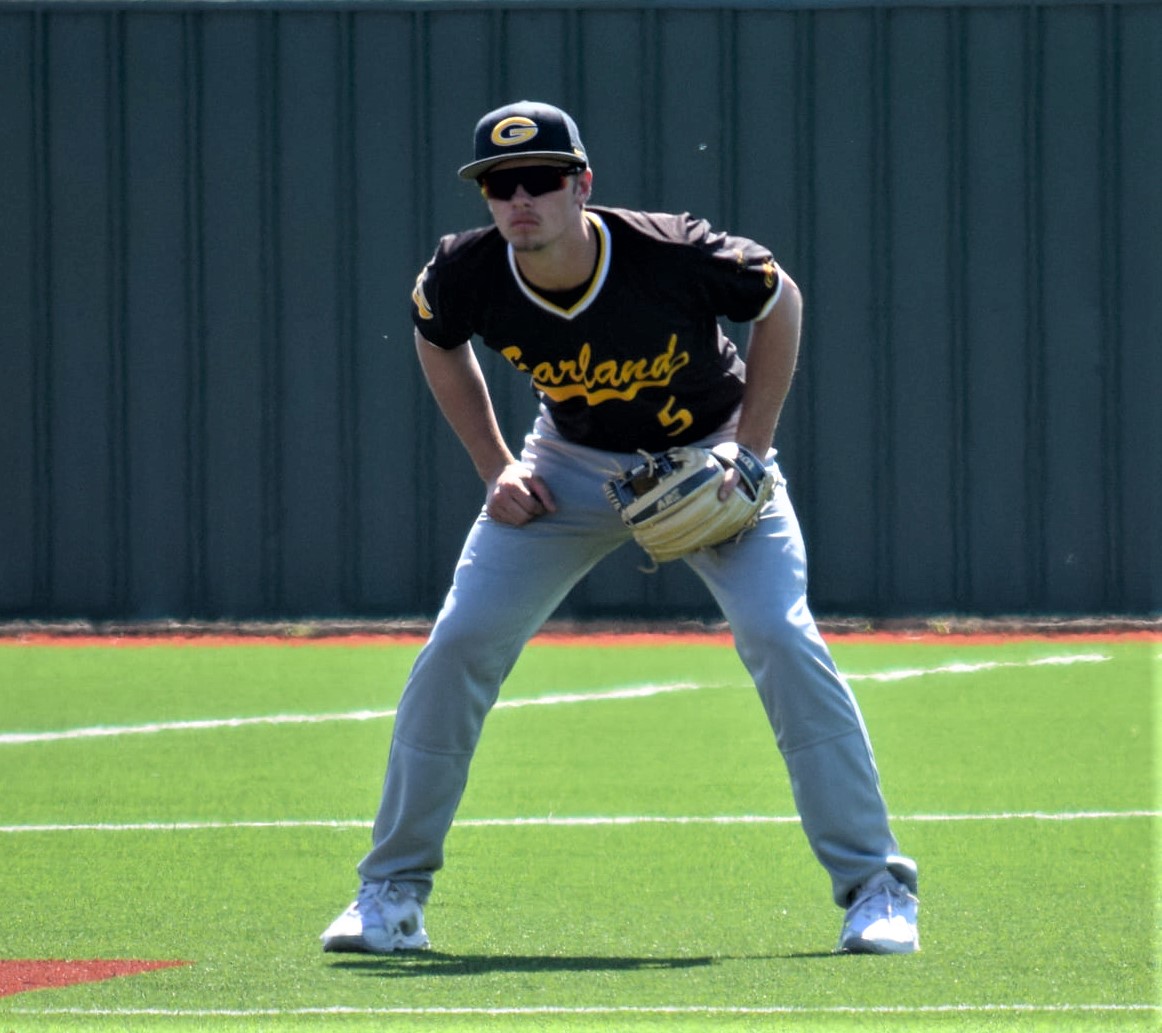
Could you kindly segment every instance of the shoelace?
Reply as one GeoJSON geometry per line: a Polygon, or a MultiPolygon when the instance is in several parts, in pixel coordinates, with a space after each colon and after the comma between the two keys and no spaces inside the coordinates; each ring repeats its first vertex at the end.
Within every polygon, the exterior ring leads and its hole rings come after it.
{"type": "Polygon", "coordinates": [[[382,886],[378,884],[367,882],[363,882],[360,887],[357,898],[360,913],[365,916],[377,907],[379,896],[382,886]]]}
{"type": "Polygon", "coordinates": [[[361,886],[358,895],[359,906],[361,913],[367,914],[370,909],[378,910],[384,905],[397,905],[403,901],[411,899],[411,895],[394,883],[384,883],[364,882],[361,886]]]}
{"type": "Polygon", "coordinates": [[[861,914],[870,911],[877,914],[884,914],[891,919],[899,906],[908,904],[909,895],[906,889],[893,881],[884,880],[859,897],[853,904],[852,911],[861,914]]]}

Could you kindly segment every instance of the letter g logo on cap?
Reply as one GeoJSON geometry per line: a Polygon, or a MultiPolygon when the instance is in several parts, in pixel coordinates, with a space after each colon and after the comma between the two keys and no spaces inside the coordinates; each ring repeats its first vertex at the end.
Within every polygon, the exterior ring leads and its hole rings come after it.
{"type": "Polygon", "coordinates": [[[491,134],[491,139],[494,144],[500,147],[513,146],[522,143],[535,137],[539,130],[535,122],[528,118],[521,116],[514,116],[502,120],[494,128],[491,134]]]}

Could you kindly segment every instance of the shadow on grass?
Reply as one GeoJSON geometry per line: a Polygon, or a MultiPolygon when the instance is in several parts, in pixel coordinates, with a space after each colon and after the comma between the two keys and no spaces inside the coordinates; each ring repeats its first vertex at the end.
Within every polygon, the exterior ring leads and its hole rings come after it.
{"type": "Polygon", "coordinates": [[[711,966],[719,960],[711,957],[678,958],[638,957],[570,956],[456,955],[424,951],[382,956],[358,956],[334,962],[331,968],[377,978],[439,977],[474,976],[497,973],[608,972],[630,972],[654,970],[676,970],[711,966]]]}
{"type": "Polygon", "coordinates": [[[677,970],[703,968],[734,961],[778,961],[820,959],[836,960],[855,956],[838,954],[830,951],[804,952],[741,958],[731,956],[663,957],[457,955],[427,951],[417,951],[383,955],[349,955],[331,963],[332,969],[375,978],[454,977],[475,976],[499,973],[517,974],[528,973],[631,972],[677,970]]]}

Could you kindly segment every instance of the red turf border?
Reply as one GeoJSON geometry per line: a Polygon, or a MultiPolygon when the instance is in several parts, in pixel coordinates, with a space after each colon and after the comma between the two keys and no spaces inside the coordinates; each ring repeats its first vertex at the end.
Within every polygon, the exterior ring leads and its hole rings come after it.
{"type": "MultiPolygon", "coordinates": [[[[432,626],[428,618],[386,620],[307,618],[296,620],[189,621],[164,619],[135,621],[37,620],[0,621],[0,643],[73,647],[134,647],[160,644],[212,647],[247,645],[339,645],[343,646],[422,645],[432,626]]],[[[818,619],[819,629],[830,642],[849,644],[890,644],[993,645],[1019,641],[1038,641],[1067,643],[1162,642],[1162,616],[1135,617],[1112,615],[1066,617],[1017,615],[986,618],[952,615],[905,618],[834,617],[818,619]]],[[[675,618],[667,621],[626,619],[550,620],[532,641],[534,645],[593,646],[655,646],[667,644],[730,645],[733,641],[727,623],[675,618]]]]}
{"type": "MultiPolygon", "coordinates": [[[[0,644],[69,647],[119,647],[126,648],[171,645],[203,647],[260,646],[350,646],[423,645],[427,635],[418,632],[291,635],[234,633],[193,634],[163,631],[128,634],[84,634],[35,632],[0,637],[0,644]]],[[[1010,632],[943,633],[932,631],[887,631],[869,632],[823,631],[830,644],[907,644],[987,646],[1018,642],[1044,642],[1072,644],[1093,644],[1123,642],[1162,642],[1162,632],[1124,630],[1050,633],[1010,632]]],[[[531,646],[655,646],[668,644],[729,646],[733,643],[729,631],[689,632],[600,631],[591,633],[550,631],[534,636],[531,646]]]]}

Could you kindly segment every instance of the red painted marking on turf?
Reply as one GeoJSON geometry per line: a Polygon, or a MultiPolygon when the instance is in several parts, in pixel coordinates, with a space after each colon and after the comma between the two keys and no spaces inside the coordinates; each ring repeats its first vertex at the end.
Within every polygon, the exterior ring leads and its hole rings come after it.
{"type": "Polygon", "coordinates": [[[127,960],[0,960],[0,997],[38,990],[56,988],[140,974],[155,970],[183,966],[193,963],[179,960],[155,961],[127,960]]]}
{"type": "MultiPolygon", "coordinates": [[[[427,636],[419,633],[367,633],[288,637],[274,635],[220,634],[194,635],[159,632],[130,635],[83,635],[43,633],[20,634],[7,639],[0,635],[0,643],[43,646],[137,648],[155,646],[227,647],[253,645],[270,646],[346,646],[423,645],[427,636]]],[[[1162,642],[1162,633],[1150,631],[1128,631],[1032,634],[1017,632],[1008,633],[868,632],[827,631],[823,636],[831,644],[994,646],[1027,642],[1067,644],[1094,644],[1128,642],[1162,642]]],[[[731,646],[734,640],[728,631],[716,632],[600,632],[591,634],[558,632],[541,633],[532,639],[531,645],[610,647],[680,645],[731,646]]]]}

